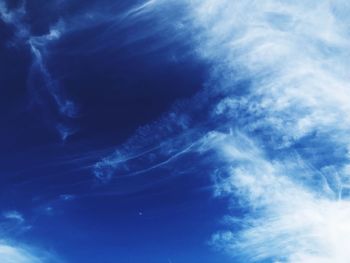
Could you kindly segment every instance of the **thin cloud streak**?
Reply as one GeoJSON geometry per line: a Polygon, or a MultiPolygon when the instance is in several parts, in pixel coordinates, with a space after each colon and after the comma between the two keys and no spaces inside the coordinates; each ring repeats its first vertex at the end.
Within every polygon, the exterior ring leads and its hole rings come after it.
{"type": "MultiPolygon", "coordinates": [[[[2,0],[0,3],[0,19],[8,25],[14,28],[15,37],[9,41],[8,45],[9,47],[19,45],[17,44],[27,45],[32,54],[32,64],[29,76],[28,77],[28,89],[34,102],[39,105],[46,105],[43,110],[48,111],[47,99],[46,95],[48,94],[59,113],[61,115],[67,118],[75,118],[78,114],[77,106],[64,95],[63,91],[58,82],[51,74],[46,63],[48,50],[48,45],[53,42],[58,40],[65,31],[64,22],[60,21],[51,28],[48,33],[40,36],[33,36],[30,30],[30,25],[25,22],[26,10],[26,1],[22,1],[20,6],[15,9],[8,10],[5,2],[2,0]],[[39,82],[37,78],[41,79],[39,82]]],[[[57,130],[64,142],[68,137],[74,133],[72,129],[68,127],[64,122],[57,125],[57,130]]]]}

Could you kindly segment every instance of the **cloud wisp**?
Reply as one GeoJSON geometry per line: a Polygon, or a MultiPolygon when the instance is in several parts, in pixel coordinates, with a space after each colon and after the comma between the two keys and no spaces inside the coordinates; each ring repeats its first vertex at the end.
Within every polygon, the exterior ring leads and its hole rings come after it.
{"type": "Polygon", "coordinates": [[[25,220],[22,214],[17,211],[13,210],[15,211],[8,211],[4,213],[3,212],[3,217],[10,220],[14,220],[16,222],[20,224],[24,222],[25,220]]]}
{"type": "MultiPolygon", "coordinates": [[[[63,20],[50,27],[49,33],[38,36],[31,33],[30,24],[25,22],[25,18],[28,14],[26,8],[26,2],[22,1],[19,7],[9,9],[3,0],[0,3],[0,18],[4,23],[13,28],[14,33],[14,37],[8,41],[8,46],[24,45],[28,47],[32,55],[32,63],[27,82],[28,83],[28,87],[32,100],[35,104],[43,106],[45,112],[49,112],[52,104],[57,110],[59,115],[65,118],[75,118],[78,114],[78,110],[76,105],[72,101],[68,99],[59,83],[52,75],[47,65],[47,56],[49,44],[58,40],[65,31],[63,20]]],[[[65,122],[56,125],[58,133],[60,133],[62,140],[64,140],[73,133],[73,130],[67,126],[65,122]]]]}

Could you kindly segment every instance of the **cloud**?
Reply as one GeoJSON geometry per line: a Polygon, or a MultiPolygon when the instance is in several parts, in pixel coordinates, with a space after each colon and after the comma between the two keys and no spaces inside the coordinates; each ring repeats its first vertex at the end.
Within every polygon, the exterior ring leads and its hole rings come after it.
{"type": "Polygon", "coordinates": [[[264,262],[268,260],[276,262],[347,262],[349,255],[345,244],[349,243],[349,225],[346,219],[349,215],[348,184],[349,143],[347,139],[349,134],[349,78],[346,73],[349,69],[348,55],[350,40],[347,27],[348,18],[344,17],[344,11],[350,9],[346,1],[252,1],[208,1],[196,2],[193,6],[192,14],[202,33],[198,46],[198,54],[212,61],[215,69],[210,83],[220,84],[218,88],[225,96],[215,107],[211,118],[221,116],[221,121],[235,123],[231,126],[245,134],[243,138],[235,133],[222,144],[214,146],[218,152],[223,152],[227,163],[228,175],[219,184],[218,191],[232,196],[233,203],[238,202],[243,210],[248,210],[241,220],[231,223],[234,230],[215,235],[212,241],[239,259],[254,262],[264,262]],[[244,87],[236,84],[242,79],[250,80],[244,87]]]}
{"type": "Polygon", "coordinates": [[[278,1],[264,1],[248,3],[244,1],[202,1],[193,11],[196,22],[203,27],[203,36],[199,45],[199,53],[220,66],[220,70],[215,78],[225,78],[227,74],[231,75],[236,74],[238,78],[248,78],[251,82],[248,93],[244,96],[235,96],[235,78],[228,78],[224,84],[228,95],[219,106],[226,105],[225,115],[231,114],[232,118],[239,119],[243,128],[250,131],[260,129],[267,133],[273,134],[274,139],[279,138],[286,146],[316,131],[338,136],[337,141],[345,142],[343,135],[349,132],[348,104],[349,98],[349,78],[346,73],[350,66],[346,58],[349,54],[348,49],[350,43],[347,35],[346,20],[336,11],[349,6],[343,1],[313,1],[306,3],[298,1],[289,1],[285,3],[278,1]],[[242,116],[242,112],[251,119],[248,124],[242,116]]]}
{"type": "Polygon", "coordinates": [[[40,259],[32,255],[27,251],[26,250],[14,247],[8,245],[0,244],[0,258],[1,262],[8,263],[37,263],[42,262],[40,259]]]}
{"type": "Polygon", "coordinates": [[[332,193],[326,180],[314,170],[299,161],[296,156],[286,158],[282,160],[268,158],[258,145],[248,138],[241,134],[220,134],[221,140],[216,143],[218,152],[230,164],[225,168],[227,176],[217,179],[217,192],[221,195],[227,195],[231,197],[235,210],[239,207],[243,208],[245,212],[243,214],[226,218],[226,224],[231,230],[221,232],[213,235],[212,244],[217,247],[225,250],[240,260],[249,260],[245,262],[265,262],[265,260],[276,262],[346,262],[350,255],[346,246],[350,241],[350,225],[346,219],[350,214],[350,202],[346,200],[340,200],[332,193]],[[318,175],[320,181],[311,188],[302,182],[318,175]]]}
{"type": "Polygon", "coordinates": [[[191,125],[191,121],[186,114],[177,111],[176,106],[172,111],[166,114],[156,122],[139,128],[132,137],[128,140],[111,154],[103,158],[93,166],[93,174],[100,182],[109,182],[115,177],[129,177],[138,176],[159,168],[165,167],[185,155],[192,152],[201,144],[200,140],[201,136],[199,135],[197,130],[190,130],[187,132],[182,132],[191,125]]]}
{"type": "Polygon", "coordinates": [[[0,242],[0,261],[3,263],[49,263],[62,262],[56,256],[51,253],[44,252],[34,248],[13,243],[11,243],[2,239],[0,242]]]}
{"type": "MultiPolygon", "coordinates": [[[[54,105],[61,116],[68,118],[73,118],[77,117],[78,111],[77,107],[72,101],[68,99],[58,81],[51,73],[47,65],[49,44],[59,40],[66,30],[63,20],[59,20],[56,24],[52,25],[47,33],[42,35],[33,35],[30,29],[31,24],[26,21],[25,16],[27,15],[26,6],[26,2],[22,1],[20,7],[13,9],[8,9],[4,1],[0,1],[0,19],[13,28],[15,37],[8,42],[9,46],[24,45],[28,47],[32,54],[32,64],[28,79],[28,89],[34,102],[38,105],[45,105],[44,110],[48,114],[50,107],[50,103],[54,105]]],[[[55,125],[64,142],[73,132],[73,129],[64,124],[58,124],[60,125],[55,125]]],[[[53,116],[48,117],[52,118],[53,116]]]]}
{"type": "MultiPolygon", "coordinates": [[[[212,156],[211,164],[218,167],[213,176],[216,196],[229,196],[232,202],[232,215],[226,218],[228,230],[213,235],[212,245],[225,250],[240,262],[298,262],[303,263],[318,262],[347,262],[350,255],[346,247],[349,243],[350,227],[347,219],[350,215],[349,190],[349,144],[348,139],[350,132],[349,105],[350,97],[349,60],[350,40],[348,28],[350,5],[345,1],[287,1],[271,0],[253,1],[205,0],[201,1],[181,2],[186,8],[186,24],[176,30],[190,32],[195,36],[191,40],[198,57],[210,63],[212,71],[200,95],[192,99],[188,107],[171,109],[176,115],[191,121],[185,127],[161,132],[159,149],[146,141],[157,137],[160,127],[165,127],[174,121],[164,119],[148,126],[149,136],[140,141],[131,139],[114,154],[101,160],[94,168],[95,176],[113,177],[121,170],[126,172],[129,161],[154,157],[151,161],[139,162],[136,171],[142,172],[157,166],[157,160],[163,160],[166,150],[177,149],[172,153],[181,152],[200,154],[216,152],[219,157],[212,156]],[[181,134],[174,144],[174,133],[181,134]],[[146,150],[138,150],[146,145],[146,150]]],[[[130,12],[139,15],[152,14],[161,18],[165,16],[169,1],[150,1],[130,12]]],[[[202,166],[196,162],[196,168],[200,171],[202,166]]]]}
{"type": "MultiPolygon", "coordinates": [[[[47,34],[39,36],[32,36],[27,40],[31,51],[33,56],[33,61],[31,73],[28,80],[29,84],[36,89],[31,89],[33,93],[39,95],[39,100],[44,100],[46,97],[41,97],[39,92],[40,88],[34,80],[33,74],[38,73],[42,79],[41,83],[44,87],[56,106],[60,114],[69,118],[75,118],[78,114],[78,110],[76,105],[70,100],[65,96],[62,88],[59,83],[52,75],[49,70],[46,62],[47,58],[48,46],[51,42],[56,41],[60,38],[64,31],[64,23],[60,21],[53,26],[52,26],[47,34]]],[[[72,133],[72,129],[68,128],[63,129],[64,125],[57,125],[58,130],[62,136],[62,140],[66,140],[67,137],[72,133]]],[[[38,104],[43,103],[39,101],[38,104]]]]}
{"type": "Polygon", "coordinates": [[[31,226],[27,225],[25,217],[19,212],[15,210],[11,210],[2,213],[2,219],[0,223],[0,262],[5,263],[54,263],[63,262],[56,254],[51,251],[46,251],[43,249],[17,241],[17,237],[22,233],[31,229],[31,226]]]}
{"type": "Polygon", "coordinates": [[[3,213],[4,218],[17,221],[19,223],[23,223],[25,220],[22,214],[17,211],[8,211],[3,213]]]}
{"type": "Polygon", "coordinates": [[[62,200],[65,201],[71,201],[75,199],[76,197],[75,195],[67,194],[62,194],[58,197],[62,200]]]}
{"type": "Polygon", "coordinates": [[[25,8],[25,1],[22,1],[20,6],[14,10],[10,10],[8,9],[4,0],[0,0],[0,19],[7,24],[14,27],[15,28],[15,32],[16,38],[20,39],[28,37],[29,33],[29,29],[26,25],[22,23],[22,20],[26,13],[25,8]]]}

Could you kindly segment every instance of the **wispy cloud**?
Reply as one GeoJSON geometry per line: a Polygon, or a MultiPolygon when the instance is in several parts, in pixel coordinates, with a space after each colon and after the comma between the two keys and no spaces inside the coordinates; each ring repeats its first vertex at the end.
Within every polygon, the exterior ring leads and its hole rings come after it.
{"type": "Polygon", "coordinates": [[[22,23],[23,18],[26,13],[25,8],[25,1],[22,1],[20,6],[17,8],[13,10],[9,10],[4,0],[0,0],[0,19],[7,24],[13,26],[15,29],[15,33],[16,37],[20,39],[28,37],[29,33],[29,30],[27,26],[22,23]]]}
{"type": "Polygon", "coordinates": [[[0,261],[4,263],[40,263],[57,262],[55,263],[61,262],[53,255],[49,253],[43,253],[43,252],[28,246],[21,246],[4,240],[0,240],[0,261]]]}
{"type": "MultiPolygon", "coordinates": [[[[211,63],[212,73],[201,95],[193,99],[192,109],[176,109],[177,116],[188,115],[188,121],[196,110],[202,108],[200,119],[177,130],[185,139],[179,144],[173,144],[173,140],[165,140],[166,136],[173,138],[173,129],[161,134],[162,151],[152,150],[155,160],[161,160],[165,149],[173,149],[174,145],[178,152],[189,147],[187,152],[198,153],[214,151],[219,154],[218,174],[214,176],[217,196],[225,194],[231,197],[236,217],[227,217],[229,231],[213,235],[212,244],[225,250],[242,262],[347,262],[350,255],[346,247],[350,240],[350,226],[347,219],[350,215],[349,190],[349,146],[348,137],[350,133],[349,104],[350,99],[349,56],[350,38],[348,29],[350,5],[345,1],[282,1],[274,0],[252,1],[205,0],[199,1],[183,2],[187,9],[187,25],[176,30],[193,32],[192,42],[199,57],[211,63]],[[195,147],[191,147],[191,141],[197,141],[195,147]]],[[[122,151],[120,155],[116,154],[102,160],[95,167],[95,175],[113,176],[131,160],[122,151]]],[[[152,13],[161,17],[166,15],[166,5],[173,2],[165,1],[150,1],[132,10],[131,14],[143,15],[151,13],[148,9],[157,10],[152,13]]],[[[143,159],[152,155],[147,151],[138,151],[132,140],[128,143],[130,156],[140,152],[143,159]]],[[[148,127],[157,134],[159,125],[163,127],[173,120],[164,120],[148,127]]],[[[139,167],[153,168],[152,161],[141,163],[139,167]]],[[[140,144],[147,145],[147,138],[140,144]]]]}
{"type": "Polygon", "coordinates": [[[243,215],[226,218],[226,223],[231,230],[225,231],[214,235],[212,241],[213,245],[225,250],[239,259],[244,259],[250,262],[263,262],[267,260],[278,262],[346,262],[350,255],[346,245],[349,241],[350,225],[346,219],[350,213],[350,202],[346,200],[339,200],[332,193],[326,180],[316,171],[307,166],[295,156],[282,159],[271,159],[260,149],[259,145],[241,134],[220,134],[221,140],[217,143],[217,150],[230,165],[225,168],[226,176],[218,179],[217,194],[232,196],[232,200],[235,204],[235,210],[239,207],[244,208],[243,215]],[[303,183],[314,178],[315,184],[309,187],[303,183]]]}
{"type": "Polygon", "coordinates": [[[43,77],[45,85],[57,105],[60,112],[64,115],[72,118],[77,115],[77,110],[74,104],[70,101],[63,97],[62,91],[58,85],[58,81],[53,78],[49,71],[45,62],[45,54],[47,51],[47,45],[52,41],[59,39],[64,29],[63,23],[58,23],[50,29],[49,33],[41,36],[33,36],[29,38],[28,42],[32,52],[34,58],[33,67],[39,71],[43,77]]]}
{"type": "Polygon", "coordinates": [[[258,142],[254,147],[249,139],[237,139],[237,134],[216,149],[220,152],[225,152],[229,169],[227,178],[221,181],[221,190],[232,195],[235,201],[239,200],[241,207],[248,210],[241,221],[235,221],[235,230],[214,236],[214,242],[239,258],[247,258],[253,262],[275,261],[280,262],[347,262],[349,255],[345,246],[349,241],[349,225],[346,219],[349,214],[350,204],[347,199],[349,150],[347,139],[349,132],[349,78],[346,73],[349,69],[348,57],[350,40],[347,27],[348,18],[343,15],[350,6],[344,1],[265,1],[209,1],[196,2],[193,8],[194,20],[201,26],[203,35],[198,43],[200,54],[214,63],[215,70],[212,77],[212,83],[220,83],[219,88],[226,96],[216,106],[214,115],[221,116],[225,122],[235,122],[232,126],[258,142]],[[250,84],[242,88],[237,84],[240,79],[248,79],[250,84]]]}
{"type": "Polygon", "coordinates": [[[17,221],[19,223],[23,223],[25,221],[23,215],[17,211],[13,210],[15,211],[8,211],[3,213],[4,218],[17,221]]]}
{"type": "MultiPolygon", "coordinates": [[[[65,117],[72,118],[76,117],[78,113],[77,106],[65,96],[63,89],[49,71],[47,64],[48,45],[53,42],[59,40],[61,36],[65,31],[64,22],[61,20],[54,25],[52,25],[48,33],[39,36],[31,34],[30,26],[24,18],[27,14],[26,7],[26,2],[22,1],[20,6],[14,9],[9,9],[4,1],[0,0],[0,19],[10,26],[14,29],[15,38],[10,40],[8,44],[15,45],[19,44],[28,46],[32,54],[32,64],[29,76],[28,77],[28,88],[35,103],[39,105],[44,105],[48,104],[46,94],[49,95],[50,99],[58,110],[59,114],[65,117]],[[39,82],[37,78],[41,79],[39,82]]],[[[65,124],[60,123],[60,124],[56,126],[61,128],[57,129],[61,136],[63,141],[67,139],[68,136],[72,134],[72,129],[65,124]]],[[[48,106],[43,110],[48,112],[48,106]]]]}
{"type": "Polygon", "coordinates": [[[2,213],[2,217],[0,221],[0,262],[5,263],[55,263],[64,262],[52,251],[46,251],[33,245],[30,245],[22,243],[17,240],[20,233],[24,231],[28,231],[32,227],[27,224],[26,220],[23,214],[15,210],[11,210],[2,213]]]}
{"type": "Polygon", "coordinates": [[[30,254],[30,252],[26,250],[3,244],[0,244],[0,258],[1,262],[8,263],[16,262],[21,263],[37,263],[42,262],[40,259],[30,254]]]}

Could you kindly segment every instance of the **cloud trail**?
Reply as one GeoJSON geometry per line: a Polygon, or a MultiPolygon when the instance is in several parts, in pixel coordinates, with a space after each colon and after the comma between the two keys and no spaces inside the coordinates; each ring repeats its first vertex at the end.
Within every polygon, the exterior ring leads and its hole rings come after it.
{"type": "MultiPolygon", "coordinates": [[[[27,24],[24,19],[27,14],[26,6],[26,2],[22,1],[19,7],[12,9],[8,9],[5,2],[2,0],[0,2],[0,19],[8,25],[14,28],[15,37],[9,41],[9,46],[13,45],[24,44],[28,46],[32,54],[32,64],[29,77],[28,75],[28,88],[31,93],[34,102],[39,105],[46,105],[44,111],[48,111],[51,106],[45,101],[49,100],[57,109],[60,115],[69,118],[73,118],[77,117],[78,111],[77,106],[65,96],[62,88],[50,72],[46,63],[49,44],[59,39],[65,30],[63,21],[59,21],[58,23],[51,27],[48,33],[40,36],[33,35],[30,29],[30,24],[27,24]]],[[[57,126],[57,130],[60,134],[63,141],[73,133],[71,128],[66,125],[66,123],[61,123],[57,126]]]]}
{"type": "MultiPolygon", "coordinates": [[[[77,116],[77,109],[75,105],[64,97],[57,82],[51,75],[45,63],[44,56],[48,43],[55,40],[59,39],[62,33],[63,29],[62,23],[58,23],[56,26],[51,28],[48,34],[40,36],[34,36],[29,38],[28,42],[34,58],[33,69],[37,69],[41,74],[43,78],[45,86],[49,91],[57,106],[61,114],[68,117],[73,118],[77,116]]],[[[63,129],[58,129],[62,134],[63,139],[67,137],[67,131],[63,129]]]]}

